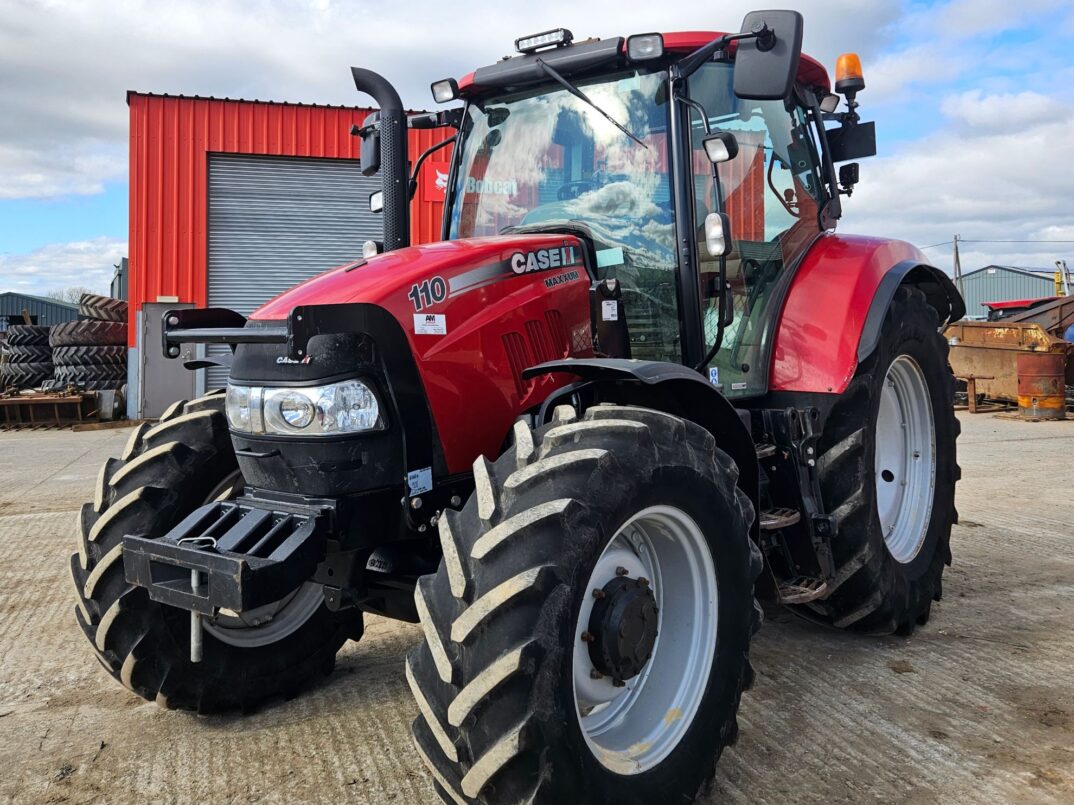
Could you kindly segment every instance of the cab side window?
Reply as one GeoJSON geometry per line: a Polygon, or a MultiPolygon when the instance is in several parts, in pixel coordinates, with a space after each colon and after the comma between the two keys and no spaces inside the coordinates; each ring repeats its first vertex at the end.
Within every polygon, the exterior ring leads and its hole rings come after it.
{"type": "Polygon", "coordinates": [[[725,278],[732,296],[734,320],[724,328],[722,346],[709,368],[710,378],[728,396],[750,396],[766,391],[765,341],[773,293],[786,266],[798,258],[819,234],[818,213],[824,197],[816,151],[803,108],[787,108],[783,101],[757,101],[737,99],[731,90],[732,65],[719,63],[705,65],[690,80],[690,97],[704,107],[711,130],[732,132],[740,145],[737,157],[718,166],[722,198],[718,206],[710,165],[701,144],[706,132],[704,123],[695,111],[691,128],[700,279],[706,347],[715,343],[718,330],[717,293],[725,278]],[[726,278],[722,277],[719,260],[708,254],[700,227],[706,215],[719,207],[730,216],[735,250],[726,258],[726,278]]]}

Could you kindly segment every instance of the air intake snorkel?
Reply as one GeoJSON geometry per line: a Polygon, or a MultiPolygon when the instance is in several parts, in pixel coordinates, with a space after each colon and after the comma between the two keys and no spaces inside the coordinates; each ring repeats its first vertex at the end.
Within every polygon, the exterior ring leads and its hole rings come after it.
{"type": "Polygon", "coordinates": [[[361,168],[363,175],[370,176],[381,169],[383,194],[383,226],[385,251],[406,247],[409,243],[408,141],[406,117],[398,92],[385,78],[370,70],[352,66],[352,75],[358,91],[372,96],[379,106],[379,112],[370,115],[355,132],[361,137],[361,168]]]}

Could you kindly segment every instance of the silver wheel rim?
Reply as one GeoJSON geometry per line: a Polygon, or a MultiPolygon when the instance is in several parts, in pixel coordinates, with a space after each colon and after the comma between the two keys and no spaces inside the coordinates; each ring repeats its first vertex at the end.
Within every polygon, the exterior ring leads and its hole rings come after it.
{"type": "Polygon", "coordinates": [[[651,657],[639,674],[617,689],[609,678],[592,679],[594,667],[581,633],[587,630],[595,599],[587,593],[581,605],[575,637],[573,660],[573,687],[576,715],[589,749],[604,767],[616,773],[630,775],[645,772],[662,762],[678,745],[692,723],[705,692],[711,670],[717,638],[718,592],[714,563],[706,540],[698,524],[682,510],[668,506],[653,506],[638,513],[622,526],[605,548],[592,571],[586,590],[599,589],[616,577],[617,568],[625,568],[631,576],[649,579],[658,609],[658,632],[651,657]]]}
{"type": "MultiPolygon", "coordinates": [[[[307,622],[323,603],[323,590],[321,585],[308,582],[284,598],[258,608],[239,613],[228,610],[221,610],[212,618],[202,618],[203,630],[222,643],[241,648],[253,648],[272,644],[290,635],[307,622]]],[[[230,499],[238,495],[244,485],[241,475],[237,470],[219,483],[206,497],[206,502],[230,499]]]]}
{"type": "Polygon", "coordinates": [[[919,365],[908,355],[900,355],[890,365],[882,385],[876,427],[875,452],[875,475],[877,510],[887,549],[899,563],[909,563],[918,555],[924,542],[930,520],[935,487],[936,459],[934,416],[927,382],[919,365]]]}

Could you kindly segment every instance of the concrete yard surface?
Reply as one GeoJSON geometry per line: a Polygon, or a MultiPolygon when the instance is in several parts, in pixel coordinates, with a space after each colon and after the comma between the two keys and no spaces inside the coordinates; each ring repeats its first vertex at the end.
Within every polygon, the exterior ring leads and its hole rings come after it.
{"type": "MultiPolygon", "coordinates": [[[[1072,803],[1074,794],[1074,423],[1027,423],[963,414],[959,456],[964,473],[956,501],[962,518],[953,535],[954,564],[944,576],[944,600],[933,607],[931,621],[909,638],[865,638],[811,625],[783,613],[769,620],[753,644],[757,683],[742,699],[740,741],[721,758],[710,803],[1072,803]]],[[[241,803],[432,803],[437,798],[410,741],[409,724],[417,711],[404,678],[403,657],[419,636],[417,627],[369,616],[364,640],[346,645],[329,680],[293,701],[278,701],[251,715],[204,717],[164,710],[129,693],[102,670],[73,619],[74,596],[68,569],[77,509],[92,496],[97,469],[107,456],[120,454],[130,430],[83,432],[0,432],[0,539],[5,547],[0,578],[0,801],[20,803],[236,802],[241,803]]]]}

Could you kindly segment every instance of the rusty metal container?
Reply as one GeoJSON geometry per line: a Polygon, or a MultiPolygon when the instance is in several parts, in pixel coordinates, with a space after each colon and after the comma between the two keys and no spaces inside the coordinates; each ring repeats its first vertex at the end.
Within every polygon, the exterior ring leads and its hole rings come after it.
{"type": "Polygon", "coordinates": [[[1041,420],[1061,420],[1065,418],[1065,390],[1064,381],[1066,369],[1065,355],[1057,352],[1024,352],[1017,355],[1016,361],[1019,413],[1024,419],[1041,420]]]}

